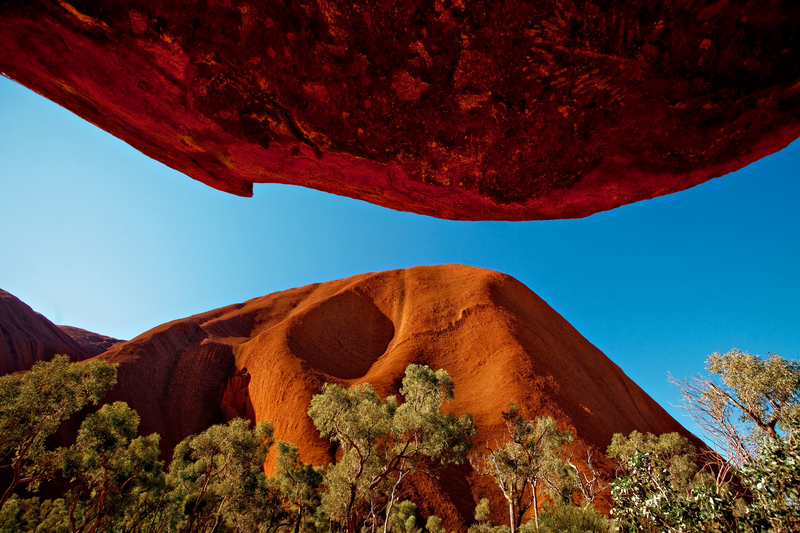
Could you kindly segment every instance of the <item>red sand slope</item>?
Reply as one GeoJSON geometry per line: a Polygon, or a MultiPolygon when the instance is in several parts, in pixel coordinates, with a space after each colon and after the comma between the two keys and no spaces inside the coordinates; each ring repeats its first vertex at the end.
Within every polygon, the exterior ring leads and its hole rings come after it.
{"type": "MultiPolygon", "coordinates": [[[[507,275],[465,266],[447,265],[374,273],[284,291],[163,325],[105,353],[102,357],[121,363],[120,382],[111,396],[127,401],[142,414],[142,432],[158,431],[165,437],[164,446],[170,447],[187,434],[202,430],[207,424],[236,414],[274,421],[276,437],[300,445],[303,460],[320,463],[332,460],[328,443],[321,441],[306,414],[310,398],[327,381],[351,384],[369,381],[381,395],[395,394],[406,366],[413,362],[447,369],[455,383],[455,399],[448,408],[457,413],[472,412],[479,429],[478,442],[493,441],[504,433],[501,413],[513,399],[527,416],[550,415],[575,432],[580,455],[588,448],[605,450],[614,432],[647,431],[655,432],[686,431],[603,354],[527,287],[507,275]]],[[[454,529],[470,519],[478,495],[491,495],[498,520],[503,518],[499,494],[488,479],[477,479],[468,466],[451,469],[436,483],[419,483],[423,509],[437,511],[454,529]]]]}

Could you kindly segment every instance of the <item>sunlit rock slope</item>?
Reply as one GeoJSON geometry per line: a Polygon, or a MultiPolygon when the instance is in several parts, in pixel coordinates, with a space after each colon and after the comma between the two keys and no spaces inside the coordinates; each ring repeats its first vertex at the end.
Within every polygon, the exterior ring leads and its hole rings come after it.
{"type": "MultiPolygon", "coordinates": [[[[142,414],[142,432],[159,431],[164,437],[165,450],[190,433],[198,432],[211,423],[237,416],[274,421],[276,437],[299,445],[305,462],[328,463],[335,452],[318,435],[306,413],[311,398],[326,381],[349,385],[369,381],[381,395],[396,394],[406,366],[413,362],[446,369],[455,381],[455,399],[448,407],[453,413],[472,413],[479,430],[476,442],[481,446],[502,438],[505,429],[500,415],[513,399],[527,417],[551,415],[576,434],[576,459],[593,449],[596,465],[611,473],[602,455],[614,432],[647,431],[656,433],[686,431],[603,354],[526,286],[506,275],[472,267],[446,265],[373,273],[284,291],[162,325],[106,352],[101,357],[120,363],[119,381],[110,398],[126,400],[142,414]]],[[[437,481],[421,480],[416,486],[424,512],[438,512],[454,529],[469,521],[479,494],[491,496],[497,513],[502,513],[501,495],[488,479],[477,477],[467,464],[450,470],[437,481]]]]}

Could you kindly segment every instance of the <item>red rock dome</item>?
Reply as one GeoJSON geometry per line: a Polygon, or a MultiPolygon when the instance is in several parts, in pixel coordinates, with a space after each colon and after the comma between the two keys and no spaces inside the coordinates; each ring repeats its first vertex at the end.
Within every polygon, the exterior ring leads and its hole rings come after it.
{"type": "MultiPolygon", "coordinates": [[[[102,357],[120,363],[119,383],[109,396],[127,401],[142,415],[141,432],[159,431],[166,451],[183,437],[234,415],[273,420],[276,438],[298,444],[304,461],[320,464],[333,460],[330,444],[321,440],[307,415],[308,403],[326,381],[348,385],[370,381],[380,395],[396,394],[407,364],[418,363],[446,369],[455,382],[455,399],[446,408],[456,413],[471,413],[479,430],[476,442],[500,440],[506,430],[500,414],[513,400],[528,418],[548,414],[576,434],[576,457],[594,449],[598,464],[607,468],[602,455],[615,432],[688,432],[556,312],[524,285],[505,274],[465,266],[446,265],[373,273],[284,291],[165,324],[105,353],[102,357]]],[[[477,477],[468,465],[451,469],[436,482],[424,481],[416,485],[423,512],[436,512],[452,528],[463,529],[480,495],[494,498],[498,521],[502,519],[501,495],[489,480],[477,477]]]]}
{"type": "Polygon", "coordinates": [[[52,322],[6,291],[0,290],[0,375],[30,369],[36,361],[50,360],[56,354],[65,354],[70,356],[72,360],[81,360],[93,357],[94,353],[82,346],[52,322]]]}

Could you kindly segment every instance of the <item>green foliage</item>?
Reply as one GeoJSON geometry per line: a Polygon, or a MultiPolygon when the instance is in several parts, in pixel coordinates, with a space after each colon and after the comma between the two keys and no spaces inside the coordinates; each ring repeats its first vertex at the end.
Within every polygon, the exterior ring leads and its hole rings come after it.
{"type": "Polygon", "coordinates": [[[266,452],[272,443],[272,426],[264,421],[251,430],[249,422],[237,419],[224,426],[215,426],[178,444],[167,474],[159,457],[159,435],[138,436],[139,415],[124,402],[107,405],[85,416],[72,447],[49,449],[45,439],[57,431],[63,421],[89,404],[96,404],[116,381],[116,367],[102,360],[71,364],[66,357],[59,356],[49,363],[37,363],[30,372],[0,378],[0,443],[6,466],[13,476],[0,512],[0,532],[91,532],[107,531],[133,533],[158,532],[313,531],[323,469],[299,462],[297,447],[280,442],[275,478],[267,478],[262,470],[266,452]],[[30,490],[59,473],[67,486],[62,498],[42,501],[38,498],[22,498],[12,490],[25,485],[30,490]]]}
{"type": "Polygon", "coordinates": [[[40,503],[39,498],[20,499],[15,493],[0,509],[0,533],[70,533],[68,512],[63,499],[59,499],[54,502],[49,500],[40,503]]]}
{"type": "Polygon", "coordinates": [[[734,350],[724,354],[714,353],[706,359],[706,368],[711,372],[711,376],[696,375],[690,379],[679,380],[671,377],[670,381],[677,386],[682,396],[682,406],[690,417],[701,430],[717,455],[708,454],[703,458],[706,463],[714,463],[719,486],[731,479],[732,471],[755,459],[764,438],[778,438],[788,418],[800,415],[800,366],[797,362],[787,360],[777,355],[756,356],[734,350]]]}
{"type": "Polygon", "coordinates": [[[392,533],[420,533],[423,531],[416,526],[417,519],[416,514],[416,505],[408,499],[395,504],[392,509],[391,513],[389,517],[387,530],[392,533]]]}
{"type": "Polygon", "coordinates": [[[482,498],[476,506],[474,513],[474,517],[477,522],[487,522],[491,520],[491,515],[490,500],[486,498],[482,498]]]}
{"type": "Polygon", "coordinates": [[[286,509],[287,517],[295,525],[296,531],[313,528],[314,520],[314,513],[320,503],[320,496],[319,491],[323,478],[324,468],[306,464],[299,460],[298,447],[279,440],[276,446],[278,453],[277,463],[275,471],[275,479],[278,485],[282,499],[281,505],[286,509]]]}
{"type": "Polygon", "coordinates": [[[734,350],[723,355],[714,354],[707,359],[707,367],[721,382],[696,377],[692,382],[677,381],[691,416],[711,436],[711,440],[730,455],[707,453],[698,458],[680,437],[664,435],[658,437],[633,434],[628,438],[616,434],[607,454],[618,459],[621,474],[613,484],[614,512],[623,531],[728,532],[786,532],[800,530],[800,462],[798,408],[800,396],[800,366],[775,355],[763,358],[734,350]],[[697,473],[693,463],[700,458],[708,462],[706,470],[697,473]],[[739,423],[731,423],[733,413],[738,414],[739,423]]]}
{"type": "Polygon", "coordinates": [[[468,533],[508,533],[511,531],[509,526],[504,524],[502,525],[495,525],[490,522],[484,522],[480,523],[471,524],[468,529],[468,533]]]}
{"type": "Polygon", "coordinates": [[[482,522],[473,524],[467,529],[468,533],[508,533],[511,531],[509,526],[504,524],[502,525],[494,525],[490,522],[482,522]]]}
{"type": "MultiPolygon", "coordinates": [[[[254,501],[262,499],[272,489],[267,486],[263,466],[267,450],[272,444],[272,425],[267,422],[259,422],[254,431],[250,430],[248,420],[235,419],[225,425],[213,426],[197,436],[185,439],[176,448],[167,479],[172,495],[183,511],[183,517],[178,527],[184,531],[214,530],[223,525],[228,529],[237,530],[247,517],[260,512],[253,505],[254,501]],[[260,492],[262,497],[252,498],[252,492],[260,492]]],[[[272,516],[265,516],[262,520],[269,520],[272,516]]]]}
{"type": "MultiPolygon", "coordinates": [[[[124,403],[116,402],[88,416],[82,425],[76,443],[64,452],[63,474],[72,476],[72,485],[63,498],[41,502],[37,498],[21,499],[13,495],[0,510],[0,531],[63,532],[211,532],[290,531],[300,531],[298,522],[288,508],[288,499],[281,491],[281,481],[264,476],[263,465],[266,449],[271,443],[271,425],[262,422],[253,431],[245,420],[237,419],[224,426],[213,426],[199,435],[187,439],[178,446],[168,474],[164,473],[159,457],[158,436],[137,437],[138,415],[124,403]]],[[[306,468],[294,458],[301,471],[306,468]]]]}
{"type": "Polygon", "coordinates": [[[510,532],[509,526],[505,525],[496,526],[491,523],[491,512],[490,501],[486,498],[482,498],[475,507],[474,516],[476,523],[472,524],[468,529],[468,533],[506,533],[510,532]]]}
{"type": "Polygon", "coordinates": [[[137,436],[139,415],[124,402],[117,402],[110,405],[104,405],[98,412],[88,415],[82,424],[75,444],[64,453],[63,474],[72,480],[74,486],[65,496],[69,512],[72,531],[109,531],[124,524],[130,529],[147,518],[149,496],[163,491],[165,487],[163,464],[159,459],[159,437],[156,433],[146,437],[137,436]]]}
{"type": "MultiPolygon", "coordinates": [[[[538,533],[609,533],[613,530],[614,522],[598,512],[591,505],[581,508],[560,502],[547,505],[539,515],[539,522],[538,533]]],[[[537,533],[535,522],[532,520],[520,527],[520,533],[537,533]]]]}
{"type": "Polygon", "coordinates": [[[714,509],[717,501],[709,501],[709,488],[702,483],[702,476],[696,476],[698,470],[695,464],[695,450],[686,438],[674,433],[660,435],[644,434],[634,431],[628,438],[616,433],[606,454],[617,461],[619,466],[617,479],[612,483],[612,494],[614,502],[613,514],[619,522],[621,531],[683,531],[696,526],[701,517],[706,520],[725,520],[724,516],[708,516],[707,507],[714,509]]]}
{"type": "Polygon", "coordinates": [[[659,486],[669,485],[673,492],[685,492],[689,490],[692,479],[698,471],[695,461],[696,448],[689,443],[687,438],[673,432],[656,436],[650,433],[643,434],[634,430],[628,437],[616,433],[612,438],[612,442],[607,450],[607,456],[616,460],[621,467],[621,472],[626,475],[629,471],[627,463],[646,463],[653,474],[652,480],[647,483],[659,486]]]}
{"type": "MultiPolygon", "coordinates": [[[[379,398],[368,384],[347,389],[329,384],[312,401],[309,414],[322,435],[340,445],[340,459],[326,470],[300,462],[297,446],[278,441],[275,476],[266,478],[262,464],[273,441],[271,424],[264,421],[252,429],[247,421],[237,419],[186,439],[177,446],[167,472],[159,456],[159,435],[138,436],[139,415],[123,402],[106,405],[85,417],[73,446],[49,450],[43,440],[54,433],[65,418],[91,403],[97,403],[116,380],[116,368],[103,362],[72,364],[62,357],[52,363],[40,364],[32,372],[0,381],[0,395],[7,400],[0,415],[0,432],[8,465],[16,458],[23,474],[36,473],[36,479],[20,475],[15,485],[33,487],[60,472],[68,486],[63,496],[52,501],[21,497],[12,490],[0,511],[0,531],[93,533],[103,531],[133,533],[178,532],[318,532],[338,525],[349,531],[376,531],[382,526],[385,533],[446,533],[440,518],[418,516],[416,505],[405,498],[404,481],[419,472],[433,477],[439,467],[464,461],[475,432],[471,417],[441,413],[442,405],[453,398],[453,382],[444,370],[434,371],[425,366],[409,365],[400,390],[401,398],[379,398]],[[27,415],[26,406],[39,420],[27,415]]],[[[550,493],[558,501],[566,501],[574,487],[562,455],[573,435],[558,431],[552,419],[525,420],[513,404],[504,416],[510,432],[508,445],[489,454],[509,477],[522,476],[534,501],[538,490],[550,493]]],[[[575,516],[558,506],[543,517],[542,528],[579,527],[595,532],[594,510],[575,516]]],[[[507,533],[511,527],[491,525],[488,499],[482,499],[476,508],[476,523],[469,528],[471,533],[507,533]]],[[[526,507],[516,505],[512,525],[519,523],[526,507]]]]}
{"type": "Polygon", "coordinates": [[[537,417],[534,421],[523,418],[518,408],[511,402],[509,411],[502,414],[509,429],[509,437],[498,450],[487,447],[488,455],[473,457],[473,464],[480,474],[493,477],[509,504],[509,524],[511,532],[515,532],[528,508],[534,507],[534,521],[537,521],[539,493],[542,489],[559,499],[564,499],[565,495],[570,494],[574,486],[573,471],[568,468],[563,459],[564,447],[574,439],[571,431],[559,431],[554,420],[549,417],[537,417]]]}
{"type": "Polygon", "coordinates": [[[103,360],[91,360],[77,364],[70,363],[67,356],[59,355],[49,362],[37,362],[29,372],[0,376],[0,467],[10,472],[10,479],[0,498],[0,507],[8,500],[16,488],[23,485],[30,491],[36,491],[41,481],[52,478],[61,464],[61,450],[48,450],[45,444],[47,439],[57,431],[63,422],[89,404],[96,405],[102,397],[116,382],[116,367],[103,360]]]}
{"type": "Polygon", "coordinates": [[[378,449],[386,446],[384,437],[388,434],[396,405],[395,397],[391,397],[382,403],[368,383],[346,389],[334,384],[325,384],[321,394],[312,397],[309,414],[322,437],[339,444],[343,455],[336,463],[330,466],[325,474],[326,491],[322,501],[322,508],[330,519],[342,525],[349,531],[355,531],[357,525],[367,513],[375,493],[373,483],[382,484],[383,462],[378,449]]]}
{"type": "Polygon", "coordinates": [[[324,482],[326,489],[322,501],[322,507],[328,517],[349,532],[354,532],[369,521],[373,530],[382,519],[386,531],[393,506],[398,501],[404,478],[418,471],[430,472],[439,466],[463,461],[471,445],[469,440],[475,433],[471,417],[440,413],[442,405],[453,398],[453,384],[445,370],[433,371],[428,367],[411,364],[407,367],[400,391],[405,401],[400,406],[393,395],[381,401],[368,383],[346,389],[334,384],[325,384],[321,394],[312,398],[309,414],[321,436],[340,445],[341,458],[326,471],[324,482]]]}
{"type": "Polygon", "coordinates": [[[777,437],[776,429],[793,413],[797,414],[800,403],[800,364],[773,354],[764,358],[734,349],[726,354],[715,353],[707,358],[707,368],[712,374],[720,376],[723,385],[708,392],[720,395],[740,409],[741,418],[746,424],[754,426],[771,437],[777,437]]]}
{"type": "Polygon", "coordinates": [[[444,414],[440,411],[443,405],[453,399],[454,384],[446,371],[441,369],[434,372],[427,366],[411,364],[406,369],[400,392],[404,399],[404,403],[398,407],[395,413],[391,435],[394,445],[394,459],[402,462],[407,458],[424,456],[431,465],[443,465],[463,462],[472,446],[470,439],[475,433],[472,417],[468,414],[458,417],[453,414],[444,414]]]}
{"type": "Polygon", "coordinates": [[[428,533],[447,533],[445,528],[443,527],[443,523],[442,519],[435,515],[432,515],[427,518],[425,529],[428,533]]]}
{"type": "Polygon", "coordinates": [[[770,438],[765,441],[757,460],[743,466],[739,473],[743,484],[749,488],[753,498],[744,521],[756,531],[800,531],[800,417],[794,416],[783,421],[788,433],[782,438],[770,438]]]}

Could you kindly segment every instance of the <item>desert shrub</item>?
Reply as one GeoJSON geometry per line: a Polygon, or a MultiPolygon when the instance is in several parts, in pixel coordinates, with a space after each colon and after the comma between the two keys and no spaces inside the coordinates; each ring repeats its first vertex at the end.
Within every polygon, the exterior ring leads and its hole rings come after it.
{"type": "MultiPolygon", "coordinates": [[[[613,521],[596,511],[592,505],[582,508],[569,504],[560,503],[556,504],[548,504],[539,515],[539,526],[538,533],[608,533],[612,531],[613,521]]],[[[520,528],[520,533],[536,533],[535,521],[530,520],[520,528]]]]}

